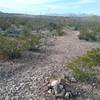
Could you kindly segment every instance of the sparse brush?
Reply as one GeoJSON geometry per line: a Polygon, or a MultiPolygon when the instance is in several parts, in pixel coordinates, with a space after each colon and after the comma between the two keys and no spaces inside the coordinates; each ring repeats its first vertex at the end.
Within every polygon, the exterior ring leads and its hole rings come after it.
{"type": "Polygon", "coordinates": [[[95,82],[96,78],[97,75],[99,70],[96,69],[97,66],[100,66],[100,49],[94,49],[92,50],[87,52],[87,54],[77,58],[78,59],[73,60],[72,62],[68,64],[68,66],[72,71],[73,74],[78,81],[89,83],[89,84],[95,82]]]}
{"type": "Polygon", "coordinates": [[[20,57],[22,52],[24,49],[23,45],[23,41],[16,38],[0,37],[0,53],[1,55],[0,56],[2,59],[3,57],[1,57],[1,56],[5,56],[4,57],[5,58],[6,57],[10,59],[20,57]]]}
{"type": "Polygon", "coordinates": [[[31,50],[38,49],[40,45],[40,37],[36,35],[29,34],[26,36],[27,35],[19,37],[14,37],[0,36],[0,58],[3,59],[7,58],[11,59],[20,57],[23,51],[27,50],[31,50]]]}

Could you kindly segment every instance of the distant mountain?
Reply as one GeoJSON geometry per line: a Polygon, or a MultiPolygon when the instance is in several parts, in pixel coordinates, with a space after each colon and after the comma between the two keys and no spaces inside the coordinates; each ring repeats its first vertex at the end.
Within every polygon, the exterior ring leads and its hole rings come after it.
{"type": "Polygon", "coordinates": [[[0,14],[4,12],[0,11],[0,14]]]}
{"type": "Polygon", "coordinates": [[[0,15],[5,15],[9,16],[10,15],[24,17],[33,17],[46,16],[55,16],[68,17],[86,17],[93,16],[97,16],[99,15],[90,14],[82,13],[78,14],[70,13],[58,14],[54,13],[42,15],[36,15],[28,14],[14,13],[7,13],[0,11],[0,15]]]}
{"type": "Polygon", "coordinates": [[[84,13],[80,14],[68,13],[64,13],[66,14],[49,14],[47,15],[54,16],[59,16],[72,17],[85,17],[90,16],[94,16],[94,14],[88,14],[84,13]]]}

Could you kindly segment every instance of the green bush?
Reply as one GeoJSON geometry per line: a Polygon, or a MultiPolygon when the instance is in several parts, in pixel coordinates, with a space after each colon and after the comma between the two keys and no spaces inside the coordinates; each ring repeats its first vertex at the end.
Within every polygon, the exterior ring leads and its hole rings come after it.
{"type": "Polygon", "coordinates": [[[74,76],[78,81],[89,83],[93,83],[96,78],[97,75],[99,70],[97,70],[97,66],[100,66],[100,48],[96,49],[94,49],[90,51],[87,52],[87,54],[77,58],[78,59],[75,59],[70,63],[68,65],[69,68],[71,69],[74,76]]]}
{"type": "Polygon", "coordinates": [[[4,59],[7,58],[11,59],[14,58],[20,57],[22,52],[24,49],[24,44],[23,46],[24,43],[25,42],[16,38],[14,38],[2,37],[1,35],[0,40],[0,56],[1,60],[3,57],[4,59]]]}
{"type": "Polygon", "coordinates": [[[61,23],[57,24],[58,23],[52,23],[52,22],[48,24],[48,29],[51,33],[52,32],[55,30],[57,32],[53,35],[63,36],[65,33],[63,30],[63,25],[61,23]]]}
{"type": "Polygon", "coordinates": [[[66,33],[62,30],[58,29],[57,31],[57,35],[60,36],[66,35],[64,34],[66,33]]]}
{"type": "Polygon", "coordinates": [[[40,46],[40,38],[41,40],[40,36],[31,34],[25,34],[27,35],[23,36],[22,40],[26,41],[25,42],[24,47],[29,50],[34,50],[39,48],[40,46]]]}
{"type": "Polygon", "coordinates": [[[40,46],[40,37],[36,35],[28,34],[24,34],[24,36],[18,37],[14,37],[0,36],[0,59],[6,58],[11,59],[20,57],[23,51],[27,50],[31,50],[38,49],[40,46]]]}
{"type": "Polygon", "coordinates": [[[57,25],[54,23],[49,23],[48,26],[48,30],[51,32],[57,28],[57,25]]]}
{"type": "Polygon", "coordinates": [[[80,28],[78,28],[80,32],[79,39],[83,39],[87,41],[99,41],[100,43],[100,22],[98,21],[88,21],[86,22],[82,22],[78,27],[80,28]]]}
{"type": "Polygon", "coordinates": [[[84,30],[80,30],[81,34],[80,32],[79,39],[83,39],[89,41],[100,41],[100,32],[96,32],[92,30],[86,29],[82,29],[84,30]]]}

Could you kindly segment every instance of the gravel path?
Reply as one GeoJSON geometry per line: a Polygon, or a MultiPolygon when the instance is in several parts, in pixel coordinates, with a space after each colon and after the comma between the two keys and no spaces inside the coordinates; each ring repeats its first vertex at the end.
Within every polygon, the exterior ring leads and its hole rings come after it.
{"type": "Polygon", "coordinates": [[[77,56],[79,56],[85,53],[86,53],[86,51],[91,49],[92,48],[100,48],[100,43],[95,43],[87,42],[82,40],[80,41],[77,36],[78,32],[77,31],[65,30],[67,34],[67,35],[59,37],[56,37],[56,39],[54,42],[55,45],[53,46],[48,46],[48,51],[46,56],[45,53],[41,53],[37,52],[38,53],[32,52],[24,52],[22,58],[13,60],[14,61],[9,61],[1,62],[0,65],[0,100],[54,100],[51,98],[46,97],[46,87],[48,83],[48,76],[52,75],[52,74],[56,76],[62,77],[63,73],[67,73],[67,68],[61,67],[63,64],[68,63],[72,59],[77,56]]]}

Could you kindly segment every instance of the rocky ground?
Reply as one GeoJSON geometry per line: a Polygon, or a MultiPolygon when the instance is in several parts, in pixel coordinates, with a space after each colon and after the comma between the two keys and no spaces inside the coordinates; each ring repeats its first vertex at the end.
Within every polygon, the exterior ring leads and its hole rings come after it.
{"type": "MultiPolygon", "coordinates": [[[[66,35],[65,36],[57,37],[56,38],[47,48],[48,49],[46,55],[45,52],[33,52],[29,51],[23,52],[23,54],[21,58],[10,61],[1,61],[0,64],[0,100],[53,100],[52,96],[48,95],[47,90],[48,82],[48,78],[52,76],[52,77],[56,77],[58,78],[63,77],[64,74],[68,75],[68,71],[67,67],[61,67],[75,57],[83,54],[87,52],[86,51],[91,49],[94,48],[100,48],[100,43],[96,43],[88,42],[81,40],[79,40],[77,36],[79,33],[79,32],[65,29],[66,33],[66,35]]],[[[98,99],[99,100],[100,98],[98,99]]]]}

